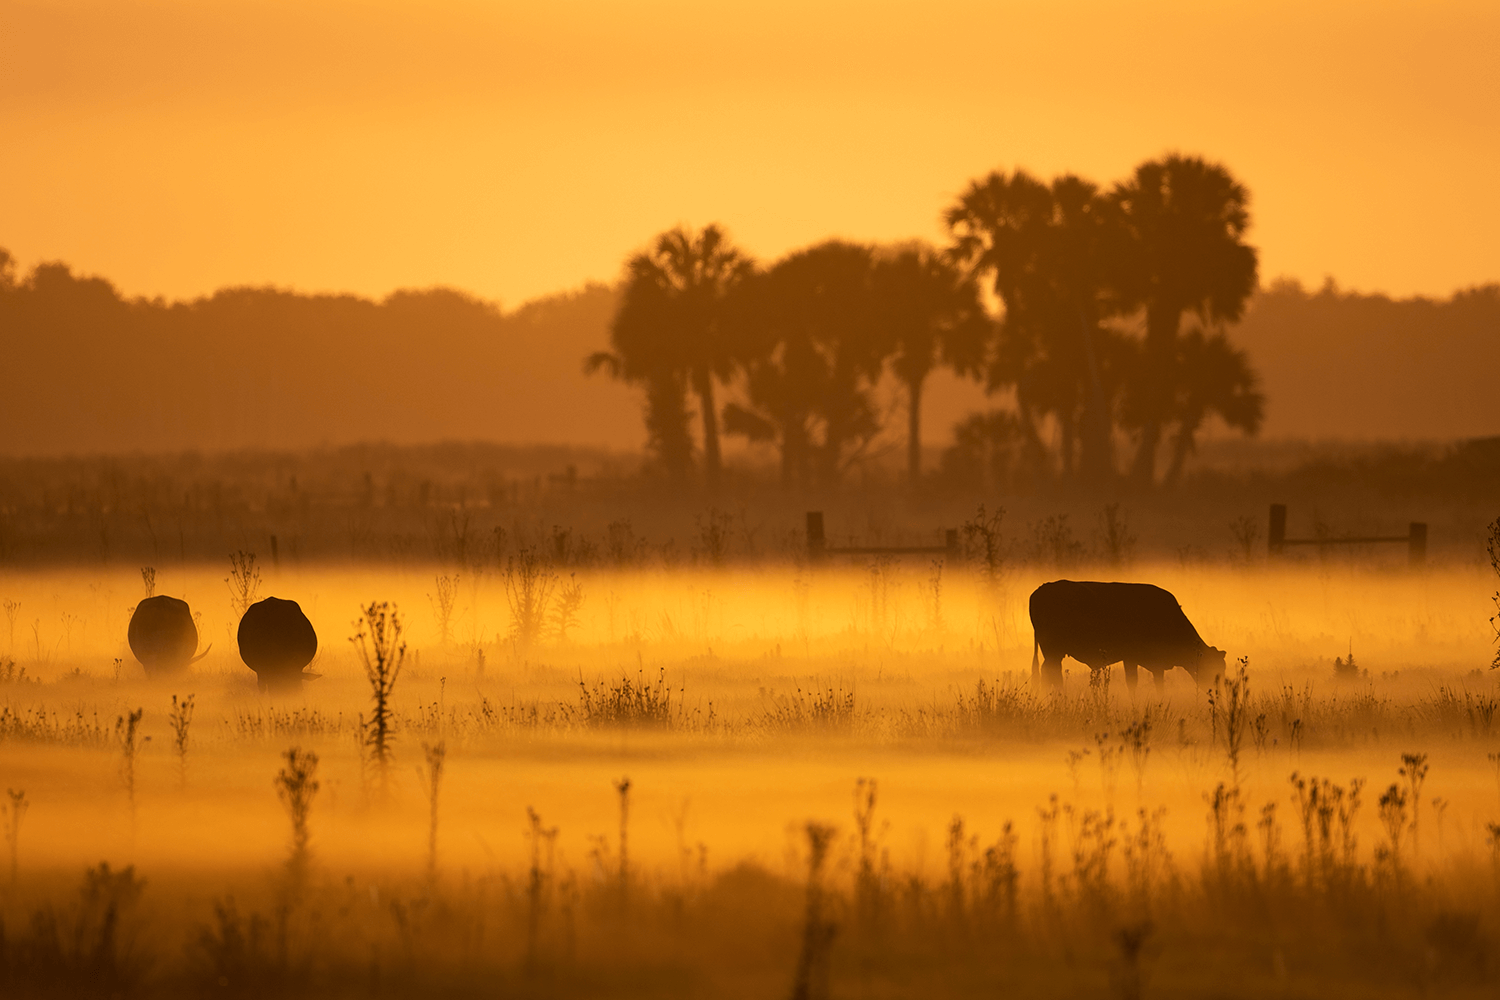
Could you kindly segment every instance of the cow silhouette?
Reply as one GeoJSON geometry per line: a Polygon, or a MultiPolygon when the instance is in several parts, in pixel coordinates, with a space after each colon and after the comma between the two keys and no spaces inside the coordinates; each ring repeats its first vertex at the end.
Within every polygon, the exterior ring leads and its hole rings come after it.
{"type": "Polygon", "coordinates": [[[318,643],[314,628],[296,602],[269,597],[251,606],[242,617],[237,635],[241,658],[257,675],[259,690],[273,693],[300,692],[304,680],[316,679],[320,675],[303,671],[317,653],[318,643]]]}
{"type": "Polygon", "coordinates": [[[196,624],[189,606],[185,601],[165,595],[159,595],[142,600],[136,607],[128,625],[127,640],[132,653],[143,666],[148,677],[162,677],[182,673],[189,664],[203,658],[208,651],[195,655],[199,638],[196,624]]]}
{"type": "Polygon", "coordinates": [[[1039,677],[1055,686],[1062,683],[1062,657],[1071,656],[1096,672],[1122,661],[1128,688],[1134,693],[1139,666],[1153,672],[1158,692],[1164,687],[1164,674],[1175,666],[1183,667],[1198,681],[1223,675],[1226,653],[1204,642],[1171,593],[1155,585],[1132,583],[1079,582],[1063,580],[1043,584],[1030,595],[1030,614],[1034,630],[1033,677],[1038,677],[1037,650],[1043,654],[1039,677]]]}

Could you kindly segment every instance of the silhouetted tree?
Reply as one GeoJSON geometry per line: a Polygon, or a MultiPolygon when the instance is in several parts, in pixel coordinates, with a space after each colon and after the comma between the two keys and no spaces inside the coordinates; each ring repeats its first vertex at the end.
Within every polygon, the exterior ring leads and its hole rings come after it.
{"type": "Polygon", "coordinates": [[[1208,335],[1201,329],[1194,329],[1178,339],[1173,377],[1174,397],[1171,413],[1177,426],[1171,444],[1171,458],[1164,482],[1173,483],[1179,479],[1186,459],[1195,449],[1197,434],[1208,415],[1216,414],[1230,427],[1252,436],[1258,432],[1264,416],[1265,397],[1259,389],[1259,381],[1244,351],[1233,348],[1222,333],[1208,335]]]}
{"type": "Polygon", "coordinates": [[[881,428],[869,393],[889,352],[873,289],[874,256],[870,247],[838,241],[829,241],[788,256],[746,284],[734,301],[733,314],[745,360],[747,404],[732,404],[724,410],[726,431],[762,441],[781,439],[782,477],[785,484],[836,481],[848,459],[860,453],[881,428]]]}
{"type": "Polygon", "coordinates": [[[894,350],[889,367],[906,389],[908,410],[907,451],[909,481],[918,483],[921,471],[921,405],[924,382],[939,363],[946,363],[961,375],[980,374],[993,327],[979,299],[977,287],[950,258],[923,244],[911,243],[876,258],[874,281],[879,316],[886,328],[885,338],[894,350]]]}
{"type": "Polygon", "coordinates": [[[651,250],[630,258],[622,300],[611,327],[612,354],[596,354],[587,361],[589,371],[605,365],[621,378],[646,383],[648,429],[653,445],[670,472],[683,475],[691,463],[691,442],[686,430],[688,414],[684,391],[689,385],[699,398],[703,432],[705,476],[710,485],[716,484],[722,467],[714,379],[726,379],[733,369],[737,352],[723,332],[722,311],[724,297],[752,271],[752,262],[732,246],[718,226],[709,225],[696,236],[680,227],[658,235],[651,250]]]}
{"type": "Polygon", "coordinates": [[[1139,484],[1152,484],[1163,425],[1176,418],[1179,329],[1183,312],[1194,311],[1205,325],[1237,320],[1257,282],[1257,252],[1242,240],[1249,223],[1247,190],[1223,167],[1196,157],[1173,155],[1138,165],[1132,178],[1116,187],[1111,198],[1121,211],[1130,242],[1120,279],[1121,296],[1128,305],[1146,310],[1144,353],[1133,392],[1136,398],[1141,432],[1130,476],[1139,484]]]}
{"type": "Polygon", "coordinates": [[[1072,473],[1076,442],[1082,442],[1079,470],[1083,479],[1096,484],[1113,475],[1111,436],[1114,383],[1126,345],[1118,334],[1103,328],[1100,321],[1118,310],[1117,275],[1124,238],[1117,209],[1089,182],[1067,174],[1046,185],[1021,170],[1007,176],[998,172],[973,183],[947,215],[955,255],[977,273],[988,273],[1005,308],[999,344],[990,361],[989,388],[1014,385],[1021,430],[1034,471],[1045,468],[1045,451],[1037,426],[1037,417],[1051,412],[1060,424],[1062,471],[1072,473]]]}

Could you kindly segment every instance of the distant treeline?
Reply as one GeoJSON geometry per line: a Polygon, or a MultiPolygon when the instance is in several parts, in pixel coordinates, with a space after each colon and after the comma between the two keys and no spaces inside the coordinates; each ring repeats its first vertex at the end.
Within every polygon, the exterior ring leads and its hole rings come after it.
{"type": "MultiPolygon", "coordinates": [[[[508,310],[447,289],[396,293],[383,300],[240,287],[188,302],[128,299],[103,279],[76,275],[58,262],[19,275],[9,255],[0,250],[0,456],[314,448],[377,441],[411,444],[448,440],[567,444],[637,452],[643,441],[639,400],[631,386],[585,375],[579,360],[607,343],[622,300],[621,290],[597,284],[508,310]]],[[[1203,335],[1249,353],[1267,402],[1263,433],[1278,439],[1444,440],[1500,434],[1491,374],[1500,370],[1500,285],[1471,289],[1442,300],[1402,300],[1278,282],[1249,296],[1242,320],[1203,335]]],[[[1012,478],[1026,469],[1017,381],[1006,384],[1007,371],[1033,378],[1033,451],[1058,478],[1069,453],[1081,459],[1083,415],[1093,381],[1042,380],[1047,371],[1069,373],[1065,324],[1058,324],[1057,364],[1041,351],[988,359],[988,369],[940,352],[923,392],[924,440],[949,442],[941,474],[955,488],[995,486],[995,455],[1012,478]],[[990,378],[998,382],[990,412],[972,415],[990,378]],[[951,367],[978,373],[985,383],[964,385],[951,367]],[[1071,433],[1053,411],[1073,415],[1071,433]]],[[[871,423],[898,435],[908,421],[887,396],[906,366],[906,354],[886,354],[881,391],[872,391],[870,360],[850,351],[829,372],[845,394],[812,398],[797,472],[815,479],[872,455],[887,463],[871,423]],[[826,435],[831,403],[860,418],[826,435]]],[[[788,359],[785,345],[713,382],[716,411],[735,441],[754,441],[765,458],[786,455],[773,398],[788,359]]],[[[819,262],[852,264],[857,281],[934,275],[947,265],[930,249],[829,244],[757,270],[791,291],[819,262]]],[[[705,459],[696,389],[682,378],[661,380],[677,430],[678,455],[701,468],[705,459]]],[[[1111,456],[1120,464],[1134,452],[1118,360],[1105,357],[1100,385],[1112,407],[1111,456]]],[[[1138,349],[1141,315],[1101,319],[1101,345],[1138,349]]],[[[1011,339],[1002,302],[980,298],[989,319],[988,344],[1047,345],[1044,337],[1011,339]]],[[[873,296],[869,329],[890,331],[899,315],[873,296]]],[[[1169,457],[1181,435],[1168,424],[1169,457]]],[[[1188,337],[1203,325],[1188,312],[1188,337]]],[[[760,324],[758,337],[787,327],[760,324]]]]}
{"type": "Polygon", "coordinates": [[[712,484],[720,473],[720,431],[778,445],[785,484],[832,486],[883,429],[874,389],[888,373],[906,390],[908,477],[921,479],[921,402],[926,380],[941,365],[982,382],[988,393],[1006,393],[1011,405],[975,415],[958,426],[944,468],[952,476],[998,485],[1060,477],[1099,486],[1119,476],[1117,449],[1130,449],[1129,476],[1142,486],[1155,482],[1165,444],[1167,480],[1176,480],[1209,415],[1250,435],[1263,423],[1264,401],[1246,353],[1229,345],[1223,328],[1240,318],[1257,283],[1257,253],[1243,238],[1249,225],[1248,192],[1223,166],[1177,155],[1147,162],[1110,189],[1069,174],[1044,183],[1021,171],[977,179],[944,215],[951,240],[943,249],[917,244],[877,247],[832,240],[761,266],[733,247],[719,228],[662,233],[649,251],[633,256],[611,332],[612,352],[593,355],[590,362],[644,388],[650,445],[669,474],[685,477],[694,462],[688,399],[697,399],[703,475],[712,484]],[[739,397],[719,410],[719,391],[735,390],[739,397]],[[982,291],[993,292],[998,319],[985,307],[982,291]]]}
{"type": "MultiPolygon", "coordinates": [[[[187,303],[125,298],[105,279],[77,277],[62,263],[43,264],[20,278],[4,250],[0,253],[0,453],[34,455],[312,447],[376,441],[411,444],[453,439],[559,444],[600,441],[596,428],[633,421],[637,407],[623,387],[592,391],[585,407],[577,404],[586,387],[577,360],[585,345],[599,342],[617,300],[614,290],[598,285],[538,301],[511,312],[451,290],[403,291],[378,302],[350,295],[309,295],[271,288],[232,288],[187,303]]],[[[635,432],[605,440],[624,451],[640,438],[635,432]]]]}

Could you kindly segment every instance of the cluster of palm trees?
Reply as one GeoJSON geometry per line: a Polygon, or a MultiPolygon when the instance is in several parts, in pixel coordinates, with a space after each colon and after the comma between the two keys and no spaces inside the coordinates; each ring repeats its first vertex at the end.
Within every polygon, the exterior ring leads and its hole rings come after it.
{"type": "Polygon", "coordinates": [[[985,479],[1062,478],[1097,486],[1124,476],[1141,485],[1177,478],[1210,414],[1250,435],[1260,426],[1265,402],[1247,358],[1224,337],[1224,324],[1238,320],[1257,282],[1257,252],[1245,242],[1248,193],[1222,166],[1177,154],[1144,163],[1108,191],[1071,174],[1044,183],[1021,170],[976,179],[944,216],[951,243],[941,249],[914,242],[882,247],[830,239],[762,267],[733,246],[717,226],[662,233],[650,249],[631,258],[608,352],[595,353],[585,364],[644,387],[650,446],[665,473],[686,478],[699,462],[692,431],[694,397],[701,426],[701,472],[709,485],[721,477],[721,433],[778,445],[786,485],[829,486],[868,451],[885,424],[874,389],[887,374],[903,387],[906,405],[908,475],[921,478],[920,406],[927,377],[941,365],[979,381],[1005,404],[960,423],[944,465],[985,479]],[[1117,466],[1116,449],[1134,447],[1124,473],[1117,466]],[[721,388],[736,398],[720,406],[721,388]]]}

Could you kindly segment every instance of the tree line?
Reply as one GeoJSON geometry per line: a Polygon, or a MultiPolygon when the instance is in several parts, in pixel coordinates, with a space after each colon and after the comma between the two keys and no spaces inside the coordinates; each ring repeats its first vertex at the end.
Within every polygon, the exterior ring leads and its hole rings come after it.
{"type": "Polygon", "coordinates": [[[941,366],[981,383],[997,405],[958,424],[943,466],[952,475],[1002,485],[1022,480],[1064,480],[1095,486],[1124,478],[1139,486],[1177,479],[1210,415],[1249,435],[1259,431],[1265,401],[1246,354],[1229,344],[1223,327],[1239,319],[1257,283],[1257,251],[1246,243],[1249,193],[1222,165],[1175,154],[1146,162],[1109,189],[1069,173],[1045,183],[1022,170],[977,178],[946,211],[947,246],[912,242],[880,246],[831,239],[763,265],[738,249],[720,226],[666,231],[629,261],[610,331],[610,349],[587,357],[585,371],[605,371],[644,390],[648,442],[662,471],[684,480],[698,471],[710,486],[722,476],[721,436],[728,434],[778,447],[782,480],[787,486],[828,486],[868,453],[885,424],[874,388],[888,374],[902,387],[906,409],[907,475],[921,479],[921,400],[928,377],[941,366]]]}

